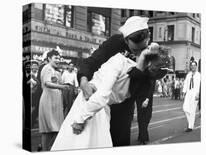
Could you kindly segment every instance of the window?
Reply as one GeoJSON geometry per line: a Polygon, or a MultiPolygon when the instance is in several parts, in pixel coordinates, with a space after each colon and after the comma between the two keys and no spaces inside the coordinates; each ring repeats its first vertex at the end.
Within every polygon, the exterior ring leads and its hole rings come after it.
{"type": "Polygon", "coordinates": [[[167,27],[168,31],[167,40],[169,41],[173,41],[174,39],[174,25],[170,25],[167,27]]]}
{"type": "Polygon", "coordinates": [[[159,27],[159,38],[162,38],[162,29],[163,28],[159,27]]]}
{"type": "Polygon", "coordinates": [[[34,3],[34,8],[36,8],[42,10],[43,8],[43,4],[39,3],[34,3]]]}
{"type": "Polygon", "coordinates": [[[45,7],[45,20],[50,22],[55,23],[62,24],[63,26],[64,22],[64,7],[63,5],[51,4],[46,4],[45,7]]]}
{"type": "Polygon", "coordinates": [[[150,35],[150,42],[153,42],[153,27],[149,27],[150,35]]]}
{"type": "Polygon", "coordinates": [[[156,14],[156,16],[162,17],[160,16],[165,16],[165,12],[161,11],[157,11],[156,14]]]}
{"type": "Polygon", "coordinates": [[[129,13],[129,15],[130,17],[134,15],[134,10],[130,10],[129,13]]]}
{"type": "Polygon", "coordinates": [[[192,37],[191,35],[192,39],[191,37],[192,42],[194,42],[195,34],[195,29],[196,28],[192,27],[192,37]]]}
{"type": "Polygon", "coordinates": [[[25,23],[31,20],[31,4],[26,4],[28,5],[24,5],[23,8],[23,23],[25,23]]]}
{"type": "Polygon", "coordinates": [[[29,9],[29,5],[27,4],[28,5],[24,5],[23,8],[23,12],[29,9]]]}
{"type": "Polygon", "coordinates": [[[123,9],[121,11],[121,17],[126,17],[127,15],[126,16],[126,11],[127,10],[123,9]]]}
{"type": "Polygon", "coordinates": [[[192,14],[193,18],[195,18],[195,13],[192,14]]]}
{"type": "Polygon", "coordinates": [[[167,14],[171,15],[175,15],[175,12],[170,12],[167,14]]]}
{"type": "Polygon", "coordinates": [[[200,16],[198,12],[197,14],[197,18],[200,18],[200,16]]]}
{"type": "Polygon", "coordinates": [[[88,12],[88,22],[87,20],[88,26],[88,31],[98,35],[102,35],[109,36],[110,34],[110,18],[94,12],[88,12]]]}
{"type": "Polygon", "coordinates": [[[73,7],[71,5],[67,5],[66,7],[65,5],[65,26],[69,27],[73,27],[73,7]]]}
{"type": "Polygon", "coordinates": [[[149,17],[153,17],[154,16],[153,11],[149,11],[149,13],[148,11],[149,17]]]}
{"type": "Polygon", "coordinates": [[[172,56],[170,58],[170,67],[168,68],[173,69],[174,72],[175,70],[175,58],[176,57],[172,56]]]}
{"type": "Polygon", "coordinates": [[[144,11],[142,10],[140,10],[139,13],[140,16],[144,15],[144,11]]]}
{"type": "Polygon", "coordinates": [[[54,23],[67,26],[68,27],[73,27],[73,7],[70,5],[66,5],[65,7],[65,5],[49,4],[45,4],[44,18],[47,22],[54,23]]]}

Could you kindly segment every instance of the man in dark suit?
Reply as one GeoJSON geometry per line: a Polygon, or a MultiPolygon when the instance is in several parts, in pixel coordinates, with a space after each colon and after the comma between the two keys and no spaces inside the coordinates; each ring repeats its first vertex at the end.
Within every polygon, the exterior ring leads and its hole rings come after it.
{"type": "MultiPolygon", "coordinates": [[[[83,60],[82,64],[80,65],[80,69],[78,73],[78,80],[80,84],[80,87],[83,91],[85,98],[87,99],[95,92],[96,88],[92,85],[87,82],[92,78],[94,72],[98,70],[102,64],[106,62],[109,58],[120,52],[123,53],[127,52],[131,54],[139,55],[139,60],[138,58],[137,66],[132,69],[129,74],[131,78],[133,77],[137,79],[141,79],[144,75],[143,71],[145,67],[145,56],[149,53],[140,53],[143,49],[147,48],[150,36],[147,23],[149,18],[143,17],[134,16],[129,18],[126,22],[119,30],[122,34],[117,34],[112,36],[96,49],[92,55],[88,58],[83,60]]],[[[111,113],[110,130],[113,142],[113,146],[125,146],[130,145],[130,132],[131,122],[133,117],[134,107],[134,101],[135,99],[131,97],[131,98],[126,99],[123,103],[119,104],[113,104],[111,107],[111,113]]]]}

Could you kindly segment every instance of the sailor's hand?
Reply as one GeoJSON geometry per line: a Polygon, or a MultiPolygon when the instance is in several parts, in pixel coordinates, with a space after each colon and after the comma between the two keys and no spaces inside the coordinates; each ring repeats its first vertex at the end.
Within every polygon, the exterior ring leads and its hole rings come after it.
{"type": "Polygon", "coordinates": [[[88,100],[93,93],[97,90],[95,86],[93,84],[89,83],[86,77],[83,77],[81,78],[80,87],[86,100],[88,100]]]}

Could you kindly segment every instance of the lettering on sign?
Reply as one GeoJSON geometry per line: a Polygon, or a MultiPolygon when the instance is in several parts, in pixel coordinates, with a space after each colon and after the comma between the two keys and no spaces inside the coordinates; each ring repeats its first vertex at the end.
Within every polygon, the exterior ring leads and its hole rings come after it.
{"type": "Polygon", "coordinates": [[[47,24],[45,24],[37,22],[32,21],[31,28],[32,31],[36,31],[38,32],[45,33],[53,35],[55,35],[68,38],[69,39],[77,40],[82,41],[88,42],[96,44],[100,44],[106,39],[101,37],[96,36],[92,36],[91,34],[83,32],[79,32],[78,30],[68,29],[63,28],[61,27],[57,27],[47,24]]]}

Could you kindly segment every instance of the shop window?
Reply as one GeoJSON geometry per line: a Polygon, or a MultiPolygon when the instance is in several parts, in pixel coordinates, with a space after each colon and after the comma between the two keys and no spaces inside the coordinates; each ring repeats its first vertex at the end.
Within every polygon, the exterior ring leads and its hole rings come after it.
{"type": "Polygon", "coordinates": [[[110,18],[94,12],[88,12],[88,21],[87,19],[88,27],[88,31],[94,33],[92,34],[100,35],[109,36],[110,34],[110,18]]]}
{"type": "Polygon", "coordinates": [[[174,25],[170,25],[167,27],[168,33],[167,37],[168,39],[166,40],[170,41],[173,41],[174,39],[174,25]]]}
{"type": "Polygon", "coordinates": [[[192,37],[191,35],[192,39],[191,37],[192,42],[194,42],[195,36],[195,29],[196,28],[192,27],[192,37]]]}

